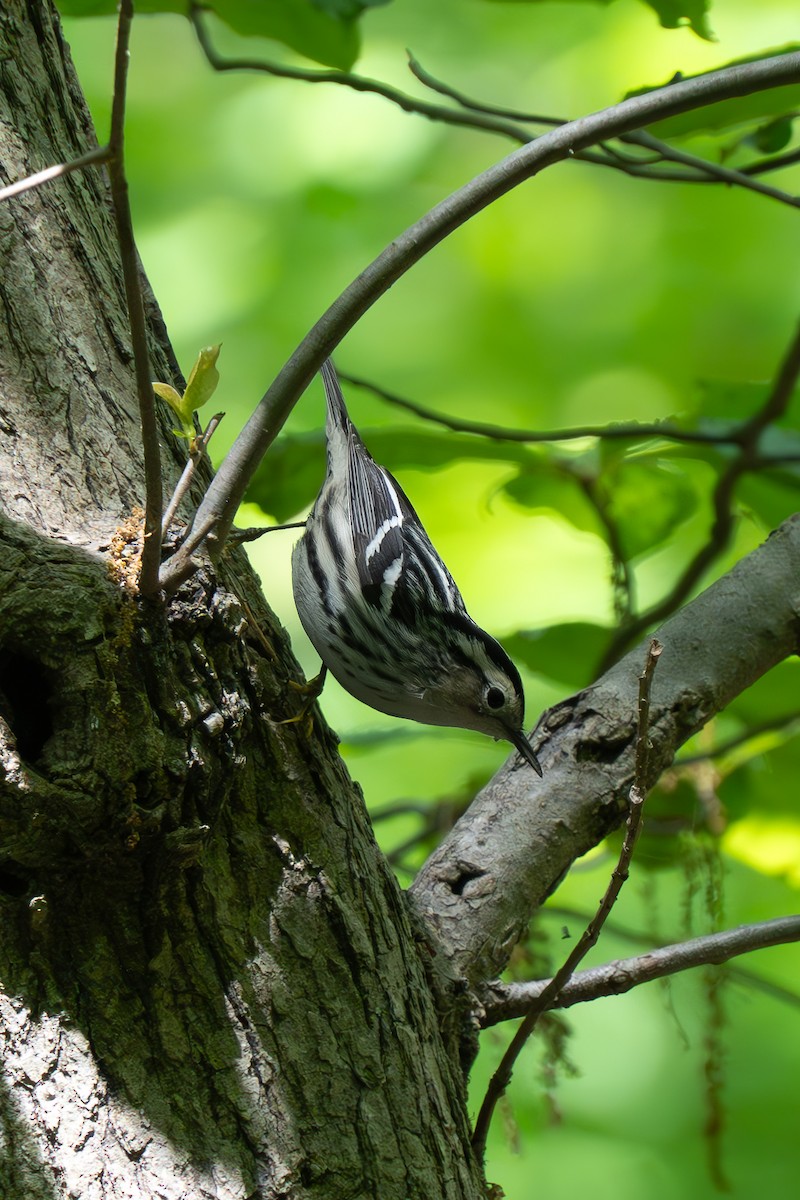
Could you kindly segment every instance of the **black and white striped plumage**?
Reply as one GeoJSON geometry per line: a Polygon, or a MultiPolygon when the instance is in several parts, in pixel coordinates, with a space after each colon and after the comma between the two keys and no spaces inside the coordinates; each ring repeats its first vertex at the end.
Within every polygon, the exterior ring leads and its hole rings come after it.
{"type": "Polygon", "coordinates": [[[511,741],[540,775],[542,770],[522,730],[524,700],[519,674],[499,644],[471,620],[453,579],[438,555],[407,497],[391,474],[372,460],[349,418],[332,363],[328,360],[321,369],[327,400],[327,475],[292,559],[294,598],[303,627],[327,668],[352,695],[379,711],[428,724],[464,727],[511,741]]]}

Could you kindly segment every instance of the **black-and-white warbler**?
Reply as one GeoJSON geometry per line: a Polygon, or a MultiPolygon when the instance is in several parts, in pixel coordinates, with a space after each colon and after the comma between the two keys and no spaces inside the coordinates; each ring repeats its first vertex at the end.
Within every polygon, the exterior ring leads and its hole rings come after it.
{"type": "Polygon", "coordinates": [[[519,673],[500,645],[469,617],[457,586],[433,546],[414,509],[395,479],[372,459],[349,418],[333,364],[328,360],[321,368],[327,402],[327,475],[292,558],[293,592],[300,619],[323,664],[351,695],[379,711],[424,723],[465,728],[510,741],[540,776],[541,767],[522,730],[524,699],[519,673]]]}

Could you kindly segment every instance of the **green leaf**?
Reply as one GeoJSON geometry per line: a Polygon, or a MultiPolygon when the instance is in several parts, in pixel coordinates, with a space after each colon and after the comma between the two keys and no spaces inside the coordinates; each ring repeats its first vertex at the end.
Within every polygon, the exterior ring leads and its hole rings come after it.
{"type": "MultiPolygon", "coordinates": [[[[357,21],[365,9],[384,4],[389,0],[270,0],[264,3],[257,0],[206,0],[203,6],[240,35],[267,38],[280,42],[315,62],[348,71],[358,57],[360,42],[357,21]]],[[[69,16],[92,16],[116,13],[117,0],[57,0],[62,14],[69,16]]],[[[187,15],[190,7],[189,0],[137,0],[136,13],[178,12],[187,15]]]]}
{"type": "Polygon", "coordinates": [[[609,515],[616,525],[625,559],[631,559],[654,548],[661,543],[696,510],[699,498],[684,472],[666,462],[651,463],[630,461],[621,464],[610,483],[609,515]]]}
{"type": "Polygon", "coordinates": [[[707,429],[706,421],[711,418],[707,431],[714,431],[713,422],[718,421],[722,431],[749,419],[761,408],[766,400],[770,386],[767,382],[755,381],[714,380],[703,380],[699,386],[699,400],[703,415],[702,429],[707,429]]]}
{"type": "MultiPolygon", "coordinates": [[[[688,25],[697,35],[707,40],[715,40],[706,21],[706,14],[710,5],[710,0],[641,0],[649,7],[654,10],[663,28],[676,28],[688,25]]],[[[584,1],[607,7],[613,0],[583,0],[584,1]]],[[[517,3],[548,3],[552,0],[511,0],[517,3]]],[[[495,3],[499,0],[490,0],[495,3]]]]}
{"type": "Polygon", "coordinates": [[[556,513],[582,532],[601,533],[601,527],[596,509],[589,501],[575,478],[567,473],[548,470],[544,464],[538,464],[517,474],[502,485],[502,491],[511,499],[520,506],[534,510],[548,510],[556,513]]]}
{"type": "Polygon", "coordinates": [[[321,430],[306,434],[283,436],[274,443],[255,473],[245,494],[245,500],[256,505],[279,522],[285,522],[307,507],[318,492],[325,475],[325,440],[321,430]]]}
{"type": "Polygon", "coordinates": [[[706,16],[710,5],[709,0],[643,0],[656,13],[663,28],[679,28],[687,25],[700,37],[708,41],[715,40],[707,21],[706,16]]]}
{"type": "Polygon", "coordinates": [[[785,520],[800,508],[800,468],[793,472],[783,469],[772,473],[761,472],[745,476],[739,484],[737,491],[738,501],[749,509],[763,524],[765,532],[774,530],[785,520]]]}
{"type": "Polygon", "coordinates": [[[218,17],[240,34],[267,38],[279,41],[314,61],[348,71],[357,59],[360,47],[360,40],[355,20],[366,5],[358,2],[336,4],[330,3],[316,4],[309,0],[272,0],[268,3],[258,3],[251,0],[212,0],[211,7],[218,17]],[[333,10],[337,9],[348,10],[348,15],[333,10]]]}
{"type": "Polygon", "coordinates": [[[599,514],[600,506],[616,525],[625,559],[633,558],[663,542],[675,528],[695,511],[699,498],[686,472],[663,458],[663,447],[642,450],[633,456],[621,457],[618,443],[602,443],[585,454],[572,457],[557,455],[530,465],[503,485],[503,491],[518,504],[528,508],[553,510],[580,530],[607,536],[599,514]],[[598,499],[593,503],[588,491],[598,499]],[[583,478],[590,488],[580,485],[583,478]]]}
{"type": "Polygon", "coordinates": [[[586,686],[596,677],[596,671],[613,633],[611,629],[587,622],[567,622],[546,628],[521,631],[503,639],[504,647],[514,662],[525,666],[531,671],[548,677],[574,690],[586,686]]]}
{"type": "Polygon", "coordinates": [[[780,663],[731,701],[727,711],[743,721],[744,725],[755,725],[778,718],[787,713],[796,712],[800,707],[800,663],[796,657],[780,663]]]}
{"type": "Polygon", "coordinates": [[[182,400],[183,414],[188,418],[211,398],[219,382],[219,374],[216,365],[220,349],[220,344],[201,349],[190,374],[182,400]]]}
{"type": "Polygon", "coordinates": [[[173,431],[177,436],[192,439],[195,435],[194,425],[191,419],[191,413],[188,420],[184,412],[183,403],[183,397],[170,385],[158,382],[153,382],[153,392],[168,403],[181,423],[181,428],[173,431]]]}
{"type": "Polygon", "coordinates": [[[220,350],[220,344],[200,350],[190,374],[186,389],[182,396],[171,385],[160,382],[152,382],[154,393],[169,404],[181,422],[181,429],[174,431],[177,435],[192,440],[196,436],[193,415],[213,394],[219,381],[219,374],[215,366],[220,350]]]}
{"type": "Polygon", "coordinates": [[[342,19],[355,19],[359,17],[362,11],[369,8],[386,6],[391,0],[312,0],[316,7],[332,16],[342,19]]]}
{"type": "Polygon", "coordinates": [[[747,140],[762,154],[769,155],[777,153],[786,147],[793,138],[793,119],[789,116],[782,116],[759,127],[747,140]]]}
{"type": "MultiPolygon", "coordinates": [[[[308,506],[317,495],[325,474],[325,439],[322,430],[309,433],[286,435],[277,440],[254,475],[246,495],[248,501],[256,504],[279,521],[285,521],[308,506]]],[[[394,472],[404,468],[430,470],[441,469],[455,462],[467,460],[530,462],[536,452],[518,444],[494,442],[467,434],[422,432],[384,427],[362,436],[375,460],[394,472]]]]}
{"type": "MultiPolygon", "coordinates": [[[[78,16],[116,15],[118,8],[118,0],[57,0],[57,7],[64,16],[78,16]]],[[[189,5],[186,0],[136,0],[135,9],[137,13],[170,12],[187,13],[189,5]]]]}

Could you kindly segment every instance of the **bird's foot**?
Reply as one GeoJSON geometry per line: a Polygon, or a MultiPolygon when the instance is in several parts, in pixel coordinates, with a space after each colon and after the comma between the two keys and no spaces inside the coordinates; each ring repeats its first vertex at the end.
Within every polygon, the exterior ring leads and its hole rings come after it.
{"type": "Polygon", "coordinates": [[[306,735],[310,737],[313,727],[313,716],[312,709],[323,689],[328,669],[323,665],[317,676],[303,683],[292,680],[288,681],[289,688],[304,697],[299,710],[296,714],[279,722],[280,725],[301,724],[306,735]]]}

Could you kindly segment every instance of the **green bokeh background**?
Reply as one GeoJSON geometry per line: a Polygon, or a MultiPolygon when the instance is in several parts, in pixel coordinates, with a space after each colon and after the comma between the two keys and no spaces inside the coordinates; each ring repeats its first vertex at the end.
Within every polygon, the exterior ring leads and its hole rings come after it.
{"type": "MultiPolygon", "coordinates": [[[[772,376],[800,312],[797,211],[736,188],[651,183],[572,161],[547,171],[471,222],[397,284],[341,344],[338,365],[451,416],[540,429],[698,413],[711,394],[727,416],[718,381],[729,381],[744,406],[772,376]]],[[[204,62],[187,21],[171,15],[136,19],[133,32],[128,127],[128,169],[139,247],[186,373],[201,346],[222,341],[218,402],[227,414],[213,447],[219,459],[281,364],[325,307],[400,230],[513,146],[492,135],[447,128],[404,114],[381,98],[250,74],[214,74],[204,62]]],[[[580,1074],[559,1073],[556,1120],[540,1080],[540,1051],[531,1047],[517,1070],[505,1115],[493,1125],[487,1173],[512,1197],[673,1200],[714,1195],[706,1141],[708,1044],[720,1015],[700,973],[570,1012],[568,1055],[580,1074]]],[[[430,100],[406,69],[405,46],[435,75],[477,99],[567,118],[610,105],[628,91],[799,40],[797,0],[718,0],[709,17],[717,42],[703,41],[686,28],[665,31],[641,3],[490,4],[472,0],[398,0],[366,13],[358,70],[430,100]]],[[[608,550],[597,529],[565,509],[575,498],[550,481],[539,504],[525,507],[504,488],[517,471],[512,462],[468,459],[435,471],[407,465],[399,474],[478,621],[501,638],[563,621],[614,622],[608,550]]],[[[755,753],[725,760],[706,785],[728,812],[728,828],[706,863],[687,837],[646,836],[612,924],[641,932],[641,942],[605,934],[591,961],[604,961],[697,931],[794,912],[800,883],[797,743],[767,734],[755,753]]],[[[797,1086],[800,1071],[798,950],[782,946],[737,964],[796,994],[779,996],[738,977],[722,990],[723,1168],[736,1197],[794,1195],[798,1173],[797,1086]]],[[[500,763],[507,750],[477,735],[404,725],[362,707],[330,682],[321,702],[373,812],[407,798],[414,806],[448,795],[457,808],[500,763]]],[[[635,560],[638,603],[656,601],[707,535],[713,463],[674,455],[669,463],[692,495],[691,511],[656,551],[635,560]]],[[[109,114],[114,22],[96,18],[66,21],[67,35],[102,138],[109,114]]],[[[290,579],[291,534],[275,533],[252,546],[251,557],[308,673],[319,665],[295,618],[290,579]]],[[[796,665],[784,664],[697,739],[701,748],[739,732],[745,723],[799,708],[796,665]]],[[[742,485],[742,518],[720,571],[755,546],[796,501],[792,491],[759,478],[742,485]]],[[[584,642],[557,641],[548,675],[524,670],[530,720],[590,677],[584,642]]],[[[589,914],[605,886],[611,860],[603,850],[569,874],[552,903],[589,914]]],[[[351,412],[367,441],[383,429],[428,430],[359,389],[348,389],[351,412]]],[[[234,35],[210,21],[219,49],[286,61],[280,46],[234,35]]],[[[321,430],[322,388],[313,385],[294,411],[288,434],[321,430]]],[[[508,1032],[488,1033],[471,1084],[476,1108],[508,1032]]],[[[388,850],[416,834],[419,817],[411,810],[376,824],[388,850]]],[[[697,789],[686,799],[680,789],[652,798],[667,819],[680,803],[700,822],[697,789]]],[[[539,923],[557,960],[563,924],[575,935],[581,922],[555,914],[539,923]]],[[[698,135],[684,147],[716,158],[735,140],[730,131],[721,137],[698,135]]],[[[777,186],[800,193],[800,167],[768,177],[777,186]]],[[[263,523],[264,513],[250,505],[239,524],[263,523]]]]}

